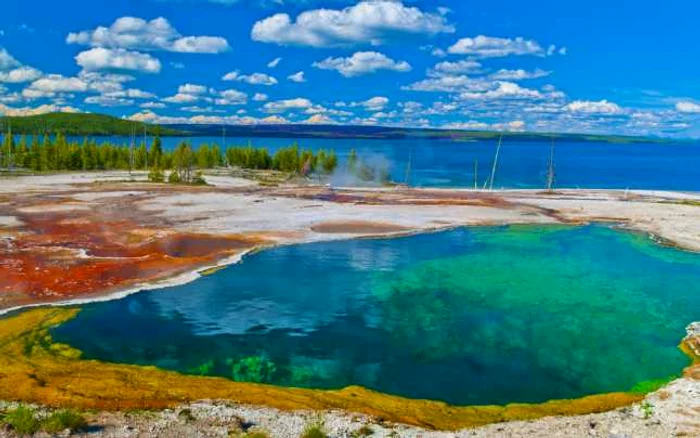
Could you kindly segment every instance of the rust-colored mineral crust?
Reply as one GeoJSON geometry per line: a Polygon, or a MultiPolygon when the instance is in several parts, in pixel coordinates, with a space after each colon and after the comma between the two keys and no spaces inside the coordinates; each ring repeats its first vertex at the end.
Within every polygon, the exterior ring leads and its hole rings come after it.
{"type": "Polygon", "coordinates": [[[264,242],[260,237],[240,235],[212,235],[174,231],[166,223],[150,214],[142,213],[136,206],[137,196],[129,202],[78,204],[80,208],[73,204],[54,199],[29,200],[18,197],[12,205],[0,205],[0,216],[14,217],[19,225],[2,232],[0,243],[0,310],[30,304],[48,303],[107,294],[150,282],[159,281],[210,266],[224,259],[245,252],[264,242]]]}

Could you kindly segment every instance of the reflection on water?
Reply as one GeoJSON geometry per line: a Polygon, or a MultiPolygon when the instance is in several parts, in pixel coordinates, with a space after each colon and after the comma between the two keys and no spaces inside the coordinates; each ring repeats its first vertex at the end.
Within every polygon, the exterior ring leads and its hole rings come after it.
{"type": "Polygon", "coordinates": [[[676,349],[687,323],[700,318],[700,256],[657,246],[639,236],[594,226],[581,228],[551,227],[522,227],[467,229],[397,239],[336,242],[275,248],[249,257],[242,263],[188,285],[134,295],[122,300],[88,305],[76,319],[54,330],[55,340],[76,346],[88,357],[121,362],[155,365],[194,374],[219,375],[237,380],[321,388],[336,388],[355,384],[410,397],[437,399],[459,404],[486,404],[574,397],[592,393],[625,390],[642,381],[665,378],[680,371],[688,360],[676,349]]]}

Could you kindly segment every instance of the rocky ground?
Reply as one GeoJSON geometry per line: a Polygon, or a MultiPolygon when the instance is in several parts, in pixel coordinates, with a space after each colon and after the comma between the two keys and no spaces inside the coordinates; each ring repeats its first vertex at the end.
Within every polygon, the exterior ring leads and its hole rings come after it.
{"type": "MultiPolygon", "coordinates": [[[[283,244],[356,237],[399,234],[468,225],[527,223],[583,223],[591,221],[609,221],[650,234],[663,241],[692,250],[700,250],[700,195],[692,193],[599,191],[591,190],[560,190],[552,194],[535,191],[480,192],[423,190],[334,190],[304,187],[257,188],[242,180],[218,176],[209,178],[214,187],[194,190],[141,184],[122,185],[127,175],[119,173],[69,174],[9,179],[0,186],[0,251],[14,252],[21,239],[27,239],[22,255],[31,254],[32,248],[43,248],[39,260],[55,261],[77,253],[78,243],[93,245],[81,254],[82,266],[100,265],[120,259],[139,264],[150,243],[174,238],[174,233],[190,233],[192,241],[207,243],[200,233],[236,238],[220,255],[230,257],[234,250],[246,249],[262,237],[266,244],[283,244]],[[130,240],[102,257],[92,255],[113,238],[106,233],[103,240],[88,242],[67,232],[73,224],[100,220],[105,213],[123,215],[114,222],[129,227],[130,240]],[[62,244],[52,247],[49,256],[32,226],[55,216],[62,220],[56,239],[62,244]],[[106,210],[109,205],[121,205],[120,209],[106,210]],[[142,227],[152,233],[143,238],[142,227]],[[160,234],[167,227],[167,235],[160,234]]],[[[700,436],[700,373],[696,364],[683,377],[647,397],[643,403],[606,413],[572,417],[552,417],[529,422],[514,422],[455,432],[436,432],[384,422],[380,419],[342,412],[292,412],[212,401],[199,402],[160,412],[87,413],[91,428],[87,436],[140,437],[241,436],[252,431],[261,431],[272,437],[298,437],[309,424],[319,423],[331,437],[374,436],[443,437],[643,437],[700,436]]],[[[6,296],[0,308],[20,304],[61,301],[48,290],[46,295],[6,296]]],[[[182,259],[183,269],[208,264],[220,254],[196,253],[182,259]]],[[[2,272],[17,273],[17,267],[0,263],[0,286],[10,277],[2,272]]],[[[700,327],[692,326],[690,348],[700,345],[700,327]]],[[[169,264],[178,257],[167,251],[162,255],[169,264]]],[[[0,428],[0,436],[14,436],[12,430],[0,428]]],[[[130,279],[132,287],[139,278],[130,279]]]]}

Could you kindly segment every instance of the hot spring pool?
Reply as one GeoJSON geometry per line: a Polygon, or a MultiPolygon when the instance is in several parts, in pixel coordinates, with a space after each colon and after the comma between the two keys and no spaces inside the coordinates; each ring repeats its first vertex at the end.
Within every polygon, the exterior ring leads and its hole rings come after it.
{"type": "Polygon", "coordinates": [[[84,306],[78,317],[53,330],[54,339],[84,351],[84,357],[123,363],[153,365],[186,373],[223,376],[236,380],[315,388],[339,388],[354,384],[401,396],[440,400],[455,404],[502,404],[512,402],[534,402],[630,389],[641,382],[668,378],[679,373],[689,360],[677,349],[687,324],[700,318],[700,256],[657,245],[644,236],[596,225],[585,227],[543,227],[527,226],[472,228],[395,239],[346,241],[281,247],[251,255],[242,262],[190,284],[133,295],[121,300],[84,306]]]}

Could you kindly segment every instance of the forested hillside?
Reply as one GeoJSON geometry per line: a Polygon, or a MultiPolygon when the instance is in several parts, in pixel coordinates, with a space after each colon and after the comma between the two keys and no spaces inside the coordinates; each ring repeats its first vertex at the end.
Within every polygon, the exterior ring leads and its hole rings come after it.
{"type": "Polygon", "coordinates": [[[101,114],[83,113],[52,113],[42,115],[19,117],[0,117],[0,125],[3,133],[11,130],[13,134],[39,135],[61,133],[67,136],[131,136],[134,132],[138,135],[142,135],[145,127],[148,135],[172,136],[187,134],[183,131],[161,126],[141,123],[101,114]]]}

